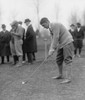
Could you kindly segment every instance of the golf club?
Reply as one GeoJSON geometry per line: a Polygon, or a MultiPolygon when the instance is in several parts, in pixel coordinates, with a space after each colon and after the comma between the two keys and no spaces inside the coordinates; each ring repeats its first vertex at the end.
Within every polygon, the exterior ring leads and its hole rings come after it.
{"type": "Polygon", "coordinates": [[[30,75],[28,80],[24,81],[22,81],[22,84],[27,84],[29,80],[35,73],[46,61],[51,55],[49,56],[48,54],[47,58],[44,59],[42,63],[38,66],[34,72],[30,75]]]}

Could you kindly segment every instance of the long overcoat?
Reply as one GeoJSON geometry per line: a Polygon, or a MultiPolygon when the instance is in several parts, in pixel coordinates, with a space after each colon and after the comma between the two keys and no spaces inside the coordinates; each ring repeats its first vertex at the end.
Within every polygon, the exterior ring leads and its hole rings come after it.
{"type": "Polygon", "coordinates": [[[27,29],[26,34],[26,38],[24,42],[24,48],[26,53],[29,52],[30,53],[37,52],[37,48],[36,35],[33,29],[32,25],[30,25],[27,29]]]}
{"type": "Polygon", "coordinates": [[[13,55],[22,56],[22,48],[23,40],[22,42],[23,32],[23,28],[20,26],[19,25],[14,33],[11,31],[12,36],[10,44],[11,50],[12,55],[15,56],[13,55]]]}
{"type": "Polygon", "coordinates": [[[6,30],[5,32],[1,31],[0,34],[0,56],[7,56],[11,55],[10,46],[11,35],[9,31],[6,30]]]}
{"type": "Polygon", "coordinates": [[[75,47],[78,48],[82,48],[83,46],[84,33],[85,32],[81,29],[78,31],[76,28],[74,36],[75,47]]]}

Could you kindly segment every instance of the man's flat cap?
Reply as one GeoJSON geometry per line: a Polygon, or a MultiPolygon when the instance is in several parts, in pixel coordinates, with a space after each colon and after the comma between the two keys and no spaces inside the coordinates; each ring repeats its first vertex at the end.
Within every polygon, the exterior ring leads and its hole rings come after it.
{"type": "Polygon", "coordinates": [[[14,21],[10,24],[11,26],[19,24],[18,23],[18,21],[14,20],[16,21],[14,21]]]}

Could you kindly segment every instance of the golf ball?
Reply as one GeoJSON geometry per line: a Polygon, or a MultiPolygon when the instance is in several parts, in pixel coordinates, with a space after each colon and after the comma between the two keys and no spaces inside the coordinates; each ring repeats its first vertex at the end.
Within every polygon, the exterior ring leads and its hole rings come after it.
{"type": "Polygon", "coordinates": [[[24,80],[22,83],[23,84],[25,84],[24,80]]]}

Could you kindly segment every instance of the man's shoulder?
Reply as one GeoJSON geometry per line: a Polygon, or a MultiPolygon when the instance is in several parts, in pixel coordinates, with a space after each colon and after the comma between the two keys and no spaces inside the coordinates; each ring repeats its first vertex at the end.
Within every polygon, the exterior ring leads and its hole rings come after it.
{"type": "Polygon", "coordinates": [[[0,33],[3,33],[3,31],[0,31],[0,33]]]}
{"type": "Polygon", "coordinates": [[[59,26],[63,24],[59,23],[53,22],[55,23],[51,23],[51,25],[55,25],[54,26],[56,25],[59,26]]]}
{"type": "Polygon", "coordinates": [[[60,23],[51,23],[51,27],[54,28],[60,28],[65,26],[60,23]]]}
{"type": "Polygon", "coordinates": [[[7,33],[11,33],[7,30],[6,31],[7,33]]]}
{"type": "Polygon", "coordinates": [[[31,29],[29,28],[33,28],[32,24],[30,24],[28,28],[31,29]]]}

